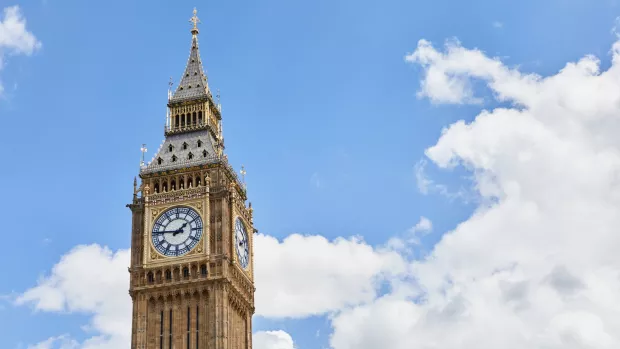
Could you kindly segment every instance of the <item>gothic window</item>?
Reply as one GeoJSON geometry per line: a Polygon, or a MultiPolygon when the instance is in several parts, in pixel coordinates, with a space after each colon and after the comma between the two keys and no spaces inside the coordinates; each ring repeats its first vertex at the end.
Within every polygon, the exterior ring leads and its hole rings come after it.
{"type": "Polygon", "coordinates": [[[172,152],[174,148],[172,144],[170,144],[168,148],[169,152],[172,152]]]}
{"type": "Polygon", "coordinates": [[[207,274],[207,266],[204,264],[203,263],[200,267],[200,271],[202,276],[206,276],[207,274]]]}
{"type": "Polygon", "coordinates": [[[207,157],[207,152],[205,149],[203,152],[203,157],[207,158],[205,157],[207,157]]]}
{"type": "Polygon", "coordinates": [[[163,349],[163,344],[164,340],[163,337],[164,319],[164,314],[163,309],[160,313],[160,334],[159,339],[160,345],[160,349],[163,349]]]}
{"type": "Polygon", "coordinates": [[[198,114],[198,123],[201,124],[202,124],[202,111],[199,111],[198,114]]]}
{"type": "Polygon", "coordinates": [[[192,188],[193,184],[193,182],[192,178],[189,178],[188,181],[188,188],[192,188]]]}
{"type": "Polygon", "coordinates": [[[176,184],[175,180],[172,180],[171,183],[170,188],[171,186],[171,190],[175,190],[176,188],[176,184]]]}
{"type": "Polygon", "coordinates": [[[197,143],[197,147],[201,147],[203,143],[201,140],[198,140],[197,143]]]}
{"type": "Polygon", "coordinates": [[[157,160],[157,162],[160,166],[163,162],[163,160],[160,156],[157,160]]]}
{"type": "Polygon", "coordinates": [[[159,183],[155,183],[154,186],[154,191],[155,193],[159,193],[159,183]]]}
{"type": "Polygon", "coordinates": [[[193,112],[192,119],[192,124],[194,124],[195,126],[196,122],[196,112],[193,112]]]}
{"type": "Polygon", "coordinates": [[[186,123],[185,118],[185,114],[182,114],[181,119],[181,127],[184,127],[186,123]]]}
{"type": "Polygon", "coordinates": [[[172,331],[173,327],[172,318],[172,309],[170,309],[169,312],[169,345],[169,349],[172,349],[172,331]]]}
{"type": "Polygon", "coordinates": [[[187,349],[190,349],[190,307],[188,307],[187,310],[187,335],[186,333],[187,339],[187,349]]]}
{"type": "Polygon", "coordinates": [[[200,176],[197,176],[196,179],[196,185],[197,187],[201,185],[201,181],[200,176]]]}
{"type": "Polygon", "coordinates": [[[173,155],[172,158],[172,162],[176,162],[177,158],[176,155],[173,155]]]}
{"type": "Polygon", "coordinates": [[[165,272],[165,276],[166,280],[171,280],[172,278],[172,274],[170,270],[166,270],[165,272]]]}
{"type": "Polygon", "coordinates": [[[196,349],[200,348],[199,347],[199,306],[197,306],[196,309],[196,347],[195,345],[196,349]]]}
{"type": "Polygon", "coordinates": [[[189,160],[193,159],[194,155],[190,152],[188,155],[188,159],[191,159],[189,160]]]}
{"type": "Polygon", "coordinates": [[[183,277],[188,278],[190,276],[189,269],[190,268],[184,267],[183,270],[183,277]]]}
{"type": "Polygon", "coordinates": [[[162,185],[162,190],[163,192],[167,192],[168,187],[167,182],[164,182],[162,185]]]}
{"type": "Polygon", "coordinates": [[[147,279],[148,283],[153,283],[154,281],[154,276],[152,272],[149,272],[147,275],[147,279]]]}
{"type": "Polygon", "coordinates": [[[185,150],[186,150],[188,146],[188,145],[185,141],[182,146],[184,151],[185,150]]]}
{"type": "Polygon", "coordinates": [[[178,127],[179,125],[179,115],[176,115],[175,118],[175,127],[178,127]]]}

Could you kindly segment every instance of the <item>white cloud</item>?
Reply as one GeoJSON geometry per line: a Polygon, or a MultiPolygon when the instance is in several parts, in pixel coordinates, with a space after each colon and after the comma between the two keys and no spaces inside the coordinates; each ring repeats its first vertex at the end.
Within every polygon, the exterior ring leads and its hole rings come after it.
{"type": "Polygon", "coordinates": [[[295,348],[293,340],[291,336],[287,333],[281,330],[276,331],[266,331],[256,332],[253,336],[253,348],[258,349],[293,349],[295,348]]]}
{"type": "MultiPolygon", "coordinates": [[[[375,249],[357,238],[329,240],[319,236],[291,235],[281,242],[272,237],[257,233],[255,237],[256,293],[256,314],[268,317],[303,317],[331,312],[374,299],[378,283],[385,277],[405,270],[404,260],[394,252],[375,249]]],[[[102,349],[124,347],[129,341],[131,326],[131,302],[127,293],[129,250],[112,251],[99,245],[77,246],[61,258],[49,275],[41,279],[37,285],[21,294],[16,301],[18,305],[31,304],[35,310],[64,313],[85,313],[93,316],[86,328],[93,336],[75,347],[83,349],[102,349]]],[[[283,332],[257,332],[259,343],[275,343],[273,349],[288,348],[290,337],[283,332]]],[[[68,336],[50,338],[42,344],[59,345],[60,339],[74,341],[68,336]]]]}
{"type": "MultiPolygon", "coordinates": [[[[30,55],[35,51],[41,47],[41,44],[32,33],[26,30],[26,21],[21,12],[18,6],[3,8],[3,16],[0,20],[0,71],[3,67],[4,57],[5,54],[16,54],[30,55]]],[[[0,82],[0,95],[2,95],[4,88],[0,82]]]]}
{"type": "Polygon", "coordinates": [[[432,222],[427,218],[423,216],[422,216],[417,224],[411,229],[409,230],[413,233],[427,233],[431,231],[432,229],[432,222]]]}
{"type": "Polygon", "coordinates": [[[296,234],[289,236],[281,242],[270,236],[259,234],[255,235],[255,274],[257,286],[256,295],[256,314],[268,317],[306,317],[312,315],[318,315],[338,310],[348,305],[354,305],[374,299],[376,295],[376,286],[381,279],[404,271],[403,259],[395,252],[375,249],[358,238],[345,239],[341,238],[331,241],[321,236],[304,236],[296,234]]]}
{"type": "Polygon", "coordinates": [[[411,263],[411,276],[417,281],[411,288],[344,311],[333,317],[334,332],[330,342],[335,349],[388,347],[395,349],[437,348],[518,349],[608,349],[620,347],[620,261],[617,251],[620,241],[620,139],[620,42],[613,44],[611,68],[601,72],[596,57],[587,56],[549,77],[521,73],[476,50],[469,50],[452,41],[442,53],[422,40],[408,61],[423,65],[427,78],[422,84],[422,94],[435,103],[465,103],[480,100],[469,86],[476,80],[486,86],[498,101],[509,102],[512,106],[481,112],[472,123],[457,122],[446,129],[436,144],[425,152],[437,166],[449,169],[461,165],[473,171],[475,188],[483,199],[475,213],[453,231],[446,233],[427,258],[411,263]]]}
{"type": "Polygon", "coordinates": [[[52,337],[33,345],[28,346],[27,349],[75,349],[79,348],[79,344],[68,336],[63,334],[62,336],[52,337]]]}
{"type": "MultiPolygon", "coordinates": [[[[125,347],[129,341],[131,330],[131,302],[128,292],[129,279],[127,269],[129,262],[129,251],[121,250],[115,253],[106,248],[94,245],[76,247],[65,255],[52,269],[50,274],[39,281],[38,285],[28,290],[17,298],[16,304],[32,304],[35,310],[68,313],[80,313],[93,314],[87,329],[95,333],[93,337],[81,344],[80,348],[114,348],[125,347]]],[[[66,336],[54,340],[50,343],[57,343],[61,339],[66,342],[66,336]]]]}
{"type": "Polygon", "coordinates": [[[452,200],[458,199],[465,203],[469,202],[475,199],[472,194],[462,187],[456,191],[452,191],[444,184],[437,183],[426,174],[426,167],[428,163],[427,159],[422,159],[415,164],[414,168],[414,172],[416,184],[420,193],[427,195],[436,193],[452,200]]]}

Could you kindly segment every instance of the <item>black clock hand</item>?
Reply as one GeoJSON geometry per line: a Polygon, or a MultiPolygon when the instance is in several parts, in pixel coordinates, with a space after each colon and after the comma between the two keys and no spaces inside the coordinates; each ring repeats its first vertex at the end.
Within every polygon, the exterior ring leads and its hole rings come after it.
{"type": "Polygon", "coordinates": [[[176,236],[178,234],[183,233],[183,228],[187,226],[188,223],[187,222],[185,223],[178,229],[174,232],[173,231],[173,236],[176,236]]]}
{"type": "Polygon", "coordinates": [[[170,233],[174,233],[178,231],[179,230],[175,230],[173,231],[158,231],[153,233],[156,234],[161,234],[170,233]]]}

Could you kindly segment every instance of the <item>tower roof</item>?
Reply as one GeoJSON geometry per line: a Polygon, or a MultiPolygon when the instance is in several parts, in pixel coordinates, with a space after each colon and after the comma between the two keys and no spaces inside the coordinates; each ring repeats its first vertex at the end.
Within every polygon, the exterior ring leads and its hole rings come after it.
{"type": "Polygon", "coordinates": [[[184,73],[175,91],[170,100],[171,103],[208,97],[211,98],[211,92],[209,91],[207,75],[204,72],[200,55],[198,43],[198,35],[199,31],[197,27],[199,20],[196,15],[197,11],[194,8],[194,15],[190,20],[193,24],[193,28],[191,29],[192,39],[190,53],[184,73]]]}

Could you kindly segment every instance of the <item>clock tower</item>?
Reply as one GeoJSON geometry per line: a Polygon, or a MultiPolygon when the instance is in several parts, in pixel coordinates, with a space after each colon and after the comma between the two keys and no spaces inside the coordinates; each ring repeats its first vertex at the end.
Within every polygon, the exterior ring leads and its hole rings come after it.
{"type": "Polygon", "coordinates": [[[164,140],[151,161],[140,165],[140,187],[135,180],[133,200],[128,206],[132,213],[130,277],[130,293],[133,305],[131,349],[251,349],[251,322],[254,311],[253,254],[253,224],[251,204],[246,205],[246,190],[230,165],[224,152],[221,106],[215,103],[204,72],[198,46],[198,20],[195,9],[192,19],[190,54],[182,77],[175,91],[168,96],[164,140]]]}

